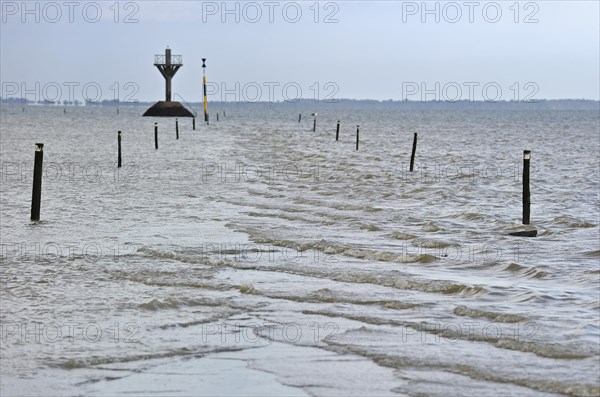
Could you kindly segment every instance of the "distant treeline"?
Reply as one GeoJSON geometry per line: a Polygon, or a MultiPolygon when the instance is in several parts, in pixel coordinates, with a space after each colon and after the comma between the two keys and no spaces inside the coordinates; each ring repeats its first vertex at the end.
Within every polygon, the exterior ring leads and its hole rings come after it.
{"type": "Polygon", "coordinates": [[[19,105],[36,105],[59,106],[131,106],[137,106],[140,102],[122,102],[113,100],[93,101],[78,101],[80,100],[69,101],[65,100],[61,101],[56,101],[45,100],[35,101],[29,100],[25,98],[4,98],[0,97],[0,104],[19,105]]]}
{"type": "MultiPolygon", "coordinates": [[[[388,101],[343,99],[332,101],[315,101],[311,99],[304,99],[294,102],[259,102],[255,103],[241,102],[209,102],[213,108],[219,108],[223,109],[241,107],[281,108],[314,111],[321,109],[358,110],[372,109],[383,110],[471,110],[490,109],[509,110],[600,110],[600,101],[580,99],[540,100],[535,102],[509,101],[488,102],[484,101],[459,101],[455,102],[439,101],[388,101]]],[[[191,103],[194,108],[202,108],[202,103],[191,103]]]]}
{"type": "MultiPolygon", "coordinates": [[[[248,108],[261,109],[269,108],[276,109],[291,109],[311,111],[322,109],[357,110],[373,109],[384,110],[490,110],[494,109],[501,110],[600,110],[600,101],[595,100],[577,99],[539,100],[530,102],[518,101],[496,101],[492,102],[467,100],[454,102],[442,101],[404,101],[384,100],[386,101],[345,99],[326,101],[316,101],[312,99],[301,99],[296,101],[264,102],[209,102],[210,107],[222,109],[248,108]]],[[[23,105],[30,104],[76,106],[85,104],[79,101],[69,102],[65,101],[57,103],[49,101],[31,101],[24,98],[10,98],[4,99],[0,97],[1,104],[23,105]]],[[[96,102],[86,101],[85,106],[135,106],[148,107],[155,102],[123,102],[111,100],[105,100],[96,102]]],[[[199,102],[194,102],[184,105],[191,106],[195,109],[202,109],[203,104],[199,102]]]]}

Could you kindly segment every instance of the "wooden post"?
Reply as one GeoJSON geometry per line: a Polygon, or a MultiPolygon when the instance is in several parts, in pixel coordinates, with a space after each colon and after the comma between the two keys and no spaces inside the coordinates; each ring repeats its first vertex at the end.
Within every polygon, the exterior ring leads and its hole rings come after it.
{"type": "Polygon", "coordinates": [[[339,137],[340,123],[339,119],[337,122],[336,133],[336,141],[338,141],[339,137]]]}
{"type": "Polygon", "coordinates": [[[175,122],[176,132],[176,139],[179,139],[179,130],[178,123],[178,119],[177,117],[175,122]]]}
{"type": "Polygon", "coordinates": [[[359,148],[359,125],[357,125],[356,136],[356,149],[358,152],[359,148]]]}
{"type": "Polygon", "coordinates": [[[414,133],[414,138],[413,142],[411,158],[410,163],[410,172],[412,172],[414,168],[414,162],[416,151],[417,144],[417,140],[418,134],[416,133],[414,133]]]}
{"type": "Polygon", "coordinates": [[[317,117],[317,113],[313,113],[312,115],[314,116],[313,125],[313,132],[316,132],[316,127],[317,117]]]}
{"type": "Polygon", "coordinates": [[[216,119],[217,123],[219,120],[219,112],[217,112],[216,119]]]}
{"type": "Polygon", "coordinates": [[[223,111],[223,118],[227,117],[226,116],[226,113],[224,109],[223,111]]]}
{"type": "Polygon", "coordinates": [[[154,126],[155,143],[155,149],[158,149],[158,126],[156,122],[154,126]]]}
{"type": "Polygon", "coordinates": [[[42,184],[43,160],[43,143],[36,143],[35,158],[34,163],[33,184],[32,195],[31,218],[32,221],[39,221],[40,217],[41,194],[42,184]]]}
{"type": "Polygon", "coordinates": [[[122,159],[121,140],[121,131],[118,131],[118,167],[119,169],[122,165],[122,159]]]}
{"type": "Polygon", "coordinates": [[[531,150],[524,150],[523,159],[523,225],[530,225],[530,166],[531,150]]]}
{"type": "Polygon", "coordinates": [[[300,113],[299,115],[298,122],[301,122],[301,118],[302,116],[300,113]]]}
{"type": "Polygon", "coordinates": [[[196,129],[196,125],[195,120],[197,118],[193,117],[192,123],[193,129],[194,130],[196,129]]]}

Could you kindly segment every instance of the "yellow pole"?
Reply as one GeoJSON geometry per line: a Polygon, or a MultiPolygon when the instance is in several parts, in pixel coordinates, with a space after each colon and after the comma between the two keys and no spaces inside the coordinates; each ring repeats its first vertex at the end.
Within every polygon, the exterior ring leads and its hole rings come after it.
{"type": "Polygon", "coordinates": [[[205,122],[208,126],[209,122],[208,109],[207,96],[206,81],[205,70],[206,66],[205,64],[206,58],[202,58],[203,66],[202,64],[203,72],[203,92],[204,110],[204,114],[205,122]]]}

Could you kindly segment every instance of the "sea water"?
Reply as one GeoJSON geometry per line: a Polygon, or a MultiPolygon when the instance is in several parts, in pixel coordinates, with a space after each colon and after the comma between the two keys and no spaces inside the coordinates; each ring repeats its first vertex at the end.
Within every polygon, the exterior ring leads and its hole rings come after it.
{"type": "MultiPolygon", "coordinates": [[[[144,108],[79,107],[1,106],[1,338],[0,342],[2,395],[88,394],[93,390],[112,390],[125,375],[142,374],[157,362],[168,365],[170,375],[191,382],[179,363],[209,357],[245,358],[244,364],[303,394],[497,395],[598,395],[600,391],[599,112],[595,111],[448,110],[444,111],[319,110],[316,132],[308,112],[299,124],[297,112],[288,109],[234,108],[208,127],[198,118],[193,132],[190,119],[179,119],[179,140],[175,137],[175,120],[141,118],[144,108]],[[523,152],[531,149],[531,227],[539,232],[535,238],[512,237],[508,233],[521,230],[523,152]],[[44,143],[44,166],[40,222],[29,221],[34,151],[37,142],[44,143]],[[117,130],[122,131],[123,167],[117,169],[117,130]],[[413,172],[408,171],[414,132],[419,135],[413,172]],[[285,361],[264,353],[289,348],[285,361]],[[159,150],[154,149],[154,122],[158,122],[159,150]],[[359,151],[355,146],[357,124],[361,126],[359,151]],[[340,139],[335,141],[336,121],[341,120],[340,139]]],[[[244,382],[224,369],[219,376],[243,387],[244,382]]],[[[147,394],[160,389],[150,381],[135,386],[147,394]]]]}

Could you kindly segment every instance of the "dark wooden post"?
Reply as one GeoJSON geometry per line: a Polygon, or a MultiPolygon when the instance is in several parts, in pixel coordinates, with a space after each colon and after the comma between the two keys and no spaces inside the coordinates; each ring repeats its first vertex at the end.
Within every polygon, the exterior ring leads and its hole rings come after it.
{"type": "Polygon", "coordinates": [[[121,140],[121,131],[118,131],[118,167],[119,169],[122,165],[122,159],[121,140]]]}
{"type": "Polygon", "coordinates": [[[34,164],[33,183],[32,196],[31,219],[33,221],[39,221],[40,217],[41,194],[42,184],[43,160],[43,143],[36,143],[35,157],[34,164]]]}
{"type": "Polygon", "coordinates": [[[176,139],[179,139],[179,133],[178,120],[177,117],[175,121],[176,133],[176,139]]]}
{"type": "Polygon", "coordinates": [[[359,150],[359,125],[357,125],[356,136],[356,150],[359,150]]]}
{"type": "Polygon", "coordinates": [[[410,163],[410,170],[412,173],[414,166],[414,162],[416,151],[417,144],[417,140],[418,134],[416,133],[414,133],[414,138],[413,142],[411,158],[410,163]]]}
{"type": "Polygon", "coordinates": [[[155,149],[158,149],[158,126],[156,122],[154,126],[155,143],[155,149]]]}
{"type": "Polygon", "coordinates": [[[523,224],[526,225],[530,224],[530,166],[531,150],[524,150],[523,159],[523,224]]]}
{"type": "Polygon", "coordinates": [[[336,141],[338,141],[339,137],[340,123],[339,119],[337,122],[336,133],[336,141]]]}

